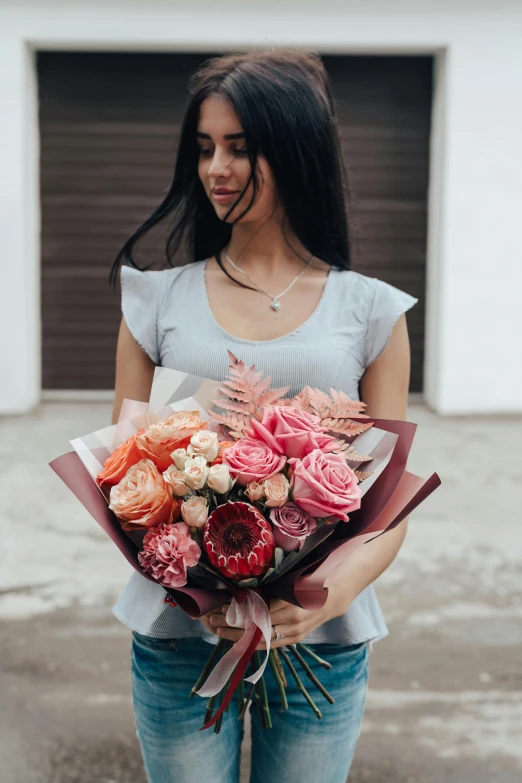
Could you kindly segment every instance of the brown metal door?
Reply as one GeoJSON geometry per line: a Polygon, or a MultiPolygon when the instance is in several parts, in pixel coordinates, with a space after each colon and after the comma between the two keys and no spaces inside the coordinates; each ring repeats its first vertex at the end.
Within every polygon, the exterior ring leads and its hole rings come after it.
{"type": "MultiPolygon", "coordinates": [[[[113,259],[122,242],[153,209],[170,183],[177,137],[186,98],[186,86],[190,73],[209,55],[65,53],[39,53],[38,60],[41,142],[42,268],[43,389],[113,389],[115,347],[120,315],[119,298],[108,290],[108,273],[113,259]]],[[[428,153],[431,105],[431,57],[357,57],[329,56],[325,58],[336,95],[344,149],[353,191],[357,238],[353,269],[386,280],[421,299],[408,316],[412,346],[412,391],[422,390],[428,153]]],[[[159,232],[140,248],[145,258],[161,259],[163,237],[159,232]]]]}

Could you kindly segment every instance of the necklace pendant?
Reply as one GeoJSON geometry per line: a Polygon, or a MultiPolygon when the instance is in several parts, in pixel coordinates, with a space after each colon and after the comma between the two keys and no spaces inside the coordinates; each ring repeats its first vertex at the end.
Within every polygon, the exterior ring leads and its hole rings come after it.
{"type": "Polygon", "coordinates": [[[271,301],[271,306],[274,311],[278,311],[280,308],[281,304],[277,299],[273,299],[272,303],[271,301]]]}

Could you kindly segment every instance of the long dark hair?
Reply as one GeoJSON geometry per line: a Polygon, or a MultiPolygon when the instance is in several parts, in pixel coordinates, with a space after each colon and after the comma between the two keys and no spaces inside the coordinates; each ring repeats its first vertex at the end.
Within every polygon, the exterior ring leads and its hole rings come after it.
{"type": "Polygon", "coordinates": [[[335,267],[350,269],[350,253],[346,203],[347,183],[338,134],[334,102],[325,69],[318,55],[284,50],[275,50],[223,56],[211,59],[194,74],[189,85],[190,98],[181,130],[173,181],[166,196],[146,221],[136,230],[119,251],[111,270],[111,283],[115,283],[120,265],[126,263],[138,268],[133,257],[133,251],[138,241],[155,226],[168,219],[170,224],[166,245],[166,260],[173,267],[181,247],[190,262],[215,256],[221,265],[220,253],[230,240],[233,224],[244,216],[254,201],[259,187],[257,172],[257,155],[263,154],[274,176],[278,199],[283,206],[288,225],[310,254],[335,267]],[[253,191],[250,203],[233,222],[218,219],[198,176],[199,149],[196,135],[201,103],[211,95],[219,95],[228,101],[235,111],[244,132],[250,160],[253,191]]]}

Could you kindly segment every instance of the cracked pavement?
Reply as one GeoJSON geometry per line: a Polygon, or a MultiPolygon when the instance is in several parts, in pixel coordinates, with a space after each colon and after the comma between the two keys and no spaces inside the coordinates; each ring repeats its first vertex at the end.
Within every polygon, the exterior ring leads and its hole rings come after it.
{"type": "MultiPolygon", "coordinates": [[[[522,536],[522,467],[519,453],[522,419],[514,417],[439,418],[421,406],[411,406],[408,417],[420,425],[408,468],[425,476],[437,469],[444,484],[411,518],[408,535],[396,562],[376,583],[391,635],[373,647],[369,691],[362,733],[349,779],[350,783],[518,783],[522,778],[522,536]]],[[[0,719],[0,756],[4,783],[145,783],[133,722],[129,688],[129,632],[111,616],[110,606],[131,572],[125,560],[47,466],[48,461],[68,449],[68,439],[105,425],[111,417],[109,404],[46,404],[28,416],[0,419],[0,719]]],[[[248,740],[245,744],[243,782],[248,781],[248,740]]]]}

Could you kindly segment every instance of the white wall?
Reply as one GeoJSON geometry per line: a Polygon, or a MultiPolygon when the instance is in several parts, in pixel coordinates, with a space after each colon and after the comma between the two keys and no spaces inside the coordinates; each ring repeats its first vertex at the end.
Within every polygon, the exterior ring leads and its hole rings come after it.
{"type": "Polygon", "coordinates": [[[179,0],[175,2],[116,0],[108,3],[43,1],[18,4],[0,3],[0,104],[4,118],[0,125],[0,211],[2,226],[0,333],[0,412],[24,412],[37,403],[40,395],[39,370],[40,346],[38,204],[37,171],[38,142],[32,49],[184,50],[222,50],[260,45],[293,45],[340,53],[437,53],[429,212],[426,371],[425,399],[432,408],[444,414],[483,412],[522,412],[522,362],[513,335],[522,333],[522,232],[519,225],[522,202],[522,106],[520,97],[522,78],[522,7],[518,0],[491,2],[476,0],[394,0],[315,0],[246,2],[238,0],[179,0]]]}

